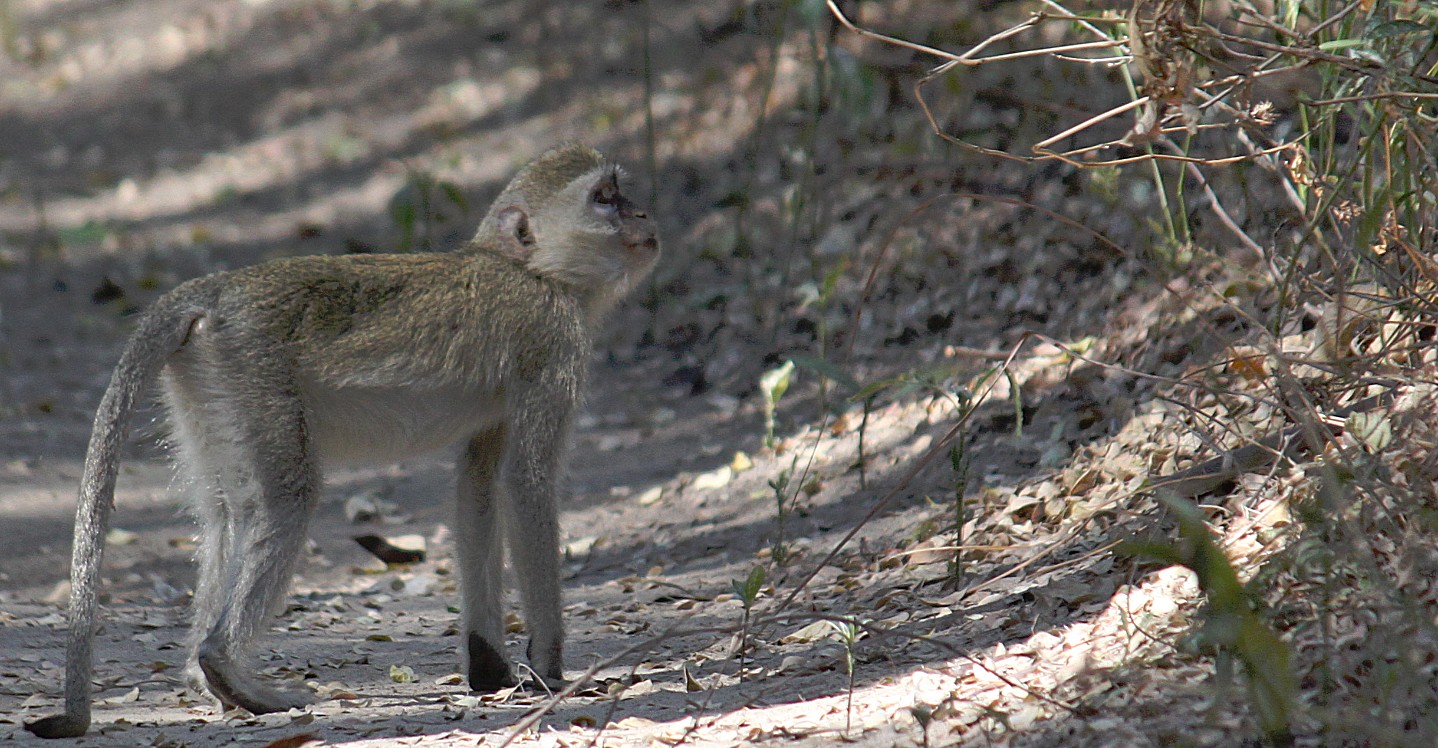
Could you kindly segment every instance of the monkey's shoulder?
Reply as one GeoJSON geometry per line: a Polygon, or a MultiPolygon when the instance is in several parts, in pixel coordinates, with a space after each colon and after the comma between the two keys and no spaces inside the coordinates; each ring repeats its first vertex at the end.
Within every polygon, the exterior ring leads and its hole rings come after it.
{"type": "Polygon", "coordinates": [[[572,293],[505,256],[487,251],[390,255],[308,256],[282,259],[195,280],[188,294],[212,315],[220,331],[264,331],[264,338],[299,341],[310,354],[333,354],[352,360],[370,360],[404,350],[417,360],[456,361],[468,350],[505,351],[526,361],[549,360],[554,350],[587,349],[588,333],[583,308],[572,293]]]}
{"type": "Polygon", "coordinates": [[[360,315],[399,305],[433,303],[443,300],[445,307],[461,306],[466,295],[517,297],[540,292],[541,281],[525,271],[519,263],[494,253],[432,253],[355,255],[317,255],[286,258],[213,274],[186,282],[171,292],[170,297],[182,297],[212,311],[254,312],[259,314],[293,312],[360,315]]]}
{"type": "Polygon", "coordinates": [[[470,263],[457,254],[437,253],[337,255],[308,255],[275,260],[227,272],[226,286],[237,293],[266,293],[278,295],[311,294],[320,296],[390,292],[395,288],[422,280],[441,285],[456,278],[470,263]]]}
{"type": "Polygon", "coordinates": [[[304,367],[328,372],[326,361],[345,361],[339,369],[373,369],[393,373],[396,381],[420,376],[421,370],[447,367],[461,373],[482,366],[518,367],[525,372],[581,366],[591,346],[588,318],[576,294],[550,279],[539,276],[514,259],[490,251],[391,255],[310,256],[288,258],[209,275],[185,283],[157,302],[151,313],[164,315],[183,307],[198,309],[209,321],[206,334],[245,347],[286,350],[304,367]]]}

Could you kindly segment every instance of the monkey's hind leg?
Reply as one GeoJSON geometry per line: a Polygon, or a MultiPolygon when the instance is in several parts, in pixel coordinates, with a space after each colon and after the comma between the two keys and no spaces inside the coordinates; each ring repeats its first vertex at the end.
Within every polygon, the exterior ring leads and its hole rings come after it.
{"type": "Polygon", "coordinates": [[[242,707],[256,714],[284,711],[314,703],[311,694],[273,689],[254,675],[253,645],[281,603],[305,543],[307,526],[318,501],[319,478],[306,436],[304,416],[297,401],[249,402],[247,397],[229,400],[222,429],[229,438],[199,439],[205,462],[216,467],[218,512],[204,519],[213,525],[202,534],[202,540],[219,543],[223,551],[202,550],[196,626],[209,624],[195,651],[195,659],[210,691],[224,704],[242,707]]]}
{"type": "Polygon", "coordinates": [[[473,437],[466,447],[460,463],[457,488],[456,551],[461,588],[462,646],[462,666],[467,673],[471,689],[480,692],[491,692],[517,684],[504,650],[504,634],[502,622],[502,554],[498,474],[505,449],[506,432],[502,424],[473,437]]]}
{"type": "Polygon", "coordinates": [[[194,595],[191,604],[191,627],[188,639],[188,658],[184,673],[187,686],[203,695],[209,691],[207,680],[199,664],[200,646],[219,618],[228,590],[225,585],[224,573],[226,560],[234,551],[233,528],[227,511],[215,485],[187,464],[185,468],[188,474],[186,488],[192,495],[193,512],[200,526],[196,542],[197,577],[194,595]]]}
{"type": "Polygon", "coordinates": [[[217,479],[224,462],[224,450],[214,443],[202,446],[202,440],[213,436],[205,425],[222,418],[218,402],[205,396],[196,386],[199,377],[192,367],[174,366],[162,376],[171,432],[168,440],[177,466],[176,485],[186,496],[190,511],[198,526],[196,545],[197,579],[190,607],[191,626],[187,640],[188,659],[184,671],[185,683],[198,694],[209,694],[207,680],[199,664],[198,655],[201,644],[218,619],[228,591],[224,577],[225,560],[234,546],[231,522],[217,479]]]}

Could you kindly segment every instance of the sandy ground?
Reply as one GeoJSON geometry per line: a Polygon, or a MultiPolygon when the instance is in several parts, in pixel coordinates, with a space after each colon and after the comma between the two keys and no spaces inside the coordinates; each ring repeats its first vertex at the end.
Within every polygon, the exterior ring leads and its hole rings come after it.
{"type": "MultiPolygon", "coordinates": [[[[569,673],[595,666],[593,682],[552,706],[535,690],[475,698],[457,677],[449,455],[331,474],[306,564],[258,664],[266,674],[315,690],[322,702],[307,711],[263,717],[221,713],[180,685],[193,530],[170,480],[154,408],[142,413],[121,475],[97,646],[95,726],[80,746],[262,745],[307,735],[343,745],[939,745],[964,744],[1221,745],[1246,722],[1200,685],[1210,670],[1172,645],[1198,603],[1191,580],[1111,555],[1115,542],[1154,530],[1154,505],[1134,492],[1147,475],[1174,470],[1207,448],[1139,378],[1084,366],[1052,344],[1029,338],[1009,377],[984,377],[1024,330],[1037,330],[1106,358],[1166,373],[1223,345],[1195,291],[1160,284],[1072,227],[1010,206],[930,198],[957,188],[998,190],[1053,204],[1070,189],[1049,175],[968,164],[960,175],[914,111],[883,113],[883,95],[901,99],[914,65],[875,52],[882,79],[861,132],[890,150],[851,151],[857,130],[835,108],[815,149],[839,165],[814,177],[826,231],[797,245],[786,221],[788,185],[804,178],[786,143],[802,125],[803,39],[772,51],[763,35],[732,31],[728,8],[676,2],[653,24],[659,215],[668,247],[652,286],[617,314],[594,361],[591,398],[577,435],[563,520],[569,673]],[[825,332],[857,336],[853,372],[865,383],[896,377],[867,418],[852,403],[841,416],[807,369],[782,404],[777,448],[765,449],[757,376],[790,355],[820,350],[825,332]],[[362,534],[424,537],[427,561],[385,569],[351,540],[362,534]],[[843,304],[800,306],[802,266],[851,256],[836,285],[843,304]],[[961,433],[971,466],[955,475],[948,440],[976,383],[988,388],[961,433]],[[357,498],[394,504],[379,520],[351,522],[343,507],[357,498]],[[759,566],[768,571],[749,616],[733,588],[759,566]],[[955,487],[964,497],[962,563],[952,568],[955,487]],[[824,621],[841,617],[857,623],[848,639],[824,621]],[[845,332],[859,298],[869,299],[859,327],[845,332]],[[770,116],[776,132],[752,134],[770,116]]],[[[418,173],[455,185],[469,205],[449,205],[424,234],[440,249],[461,240],[512,169],[546,145],[573,137],[600,145],[647,179],[639,3],[120,0],[108,3],[0,0],[18,25],[0,72],[0,675],[0,743],[35,745],[19,724],[55,709],[62,681],[63,599],[73,501],[90,420],[136,310],[182,279],[279,255],[396,248],[404,232],[389,215],[395,199],[414,199],[418,173]]],[[[1141,219],[1092,200],[1074,204],[1120,242],[1141,219]]],[[[523,625],[514,621],[509,653],[522,661],[523,625]]],[[[979,105],[979,127],[1007,120],[979,105]]]]}

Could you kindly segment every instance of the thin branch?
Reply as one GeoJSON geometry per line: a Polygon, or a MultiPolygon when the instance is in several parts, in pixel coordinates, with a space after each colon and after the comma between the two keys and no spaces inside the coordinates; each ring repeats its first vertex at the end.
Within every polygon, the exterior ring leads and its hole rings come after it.
{"type": "Polygon", "coordinates": [[[1319,106],[1335,104],[1352,103],[1378,100],[1411,98],[1416,99],[1438,99],[1438,93],[1430,93],[1403,91],[1401,92],[1385,92],[1319,100],[1309,100],[1300,96],[1297,100],[1301,103],[1312,106],[1319,106]]]}

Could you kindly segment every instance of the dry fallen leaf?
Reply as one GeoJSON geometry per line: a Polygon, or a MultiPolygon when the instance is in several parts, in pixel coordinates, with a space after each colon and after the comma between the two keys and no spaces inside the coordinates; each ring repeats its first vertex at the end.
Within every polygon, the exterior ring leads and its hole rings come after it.
{"type": "Polygon", "coordinates": [[[68,605],[68,601],[71,589],[70,579],[66,578],[56,582],[52,588],[42,599],[42,601],[49,604],[68,605]]]}
{"type": "Polygon", "coordinates": [[[623,730],[631,730],[648,729],[658,725],[655,721],[635,716],[630,716],[609,724],[608,727],[623,730]]]}
{"type": "Polygon", "coordinates": [[[829,638],[836,632],[828,620],[817,620],[781,638],[780,643],[784,644],[809,643],[829,638]]]}
{"type": "Polygon", "coordinates": [[[1229,350],[1228,371],[1238,375],[1249,381],[1261,381],[1266,378],[1265,357],[1262,351],[1250,346],[1235,346],[1229,350]]]}
{"type": "Polygon", "coordinates": [[[106,533],[105,542],[110,546],[122,546],[132,544],[139,538],[137,533],[120,528],[112,528],[106,533]]]}
{"type": "Polygon", "coordinates": [[[907,552],[905,556],[910,565],[918,566],[944,562],[953,558],[955,552],[949,538],[937,535],[916,545],[907,552]]]}
{"type": "Polygon", "coordinates": [[[729,466],[735,474],[744,472],[753,468],[754,466],[751,458],[744,451],[736,451],[729,466]]]}
{"type": "Polygon", "coordinates": [[[343,507],[344,514],[351,523],[358,523],[379,520],[392,513],[399,508],[395,503],[384,500],[373,494],[362,494],[360,495],[352,496],[345,500],[343,507]]]}
{"type": "Polygon", "coordinates": [[[661,485],[656,485],[646,490],[639,495],[637,499],[638,503],[642,506],[649,506],[659,502],[664,494],[664,487],[661,485]]]}
{"type": "Polygon", "coordinates": [[[320,738],[309,732],[275,740],[267,744],[262,748],[299,748],[310,743],[324,742],[320,738]]]}
{"type": "Polygon", "coordinates": [[[682,667],[682,670],[686,692],[692,693],[705,690],[703,685],[697,681],[688,669],[687,665],[682,667]]]}
{"type": "Polygon", "coordinates": [[[480,701],[488,703],[501,703],[509,700],[519,688],[518,684],[489,693],[480,695],[480,701]]]}
{"type": "Polygon", "coordinates": [[[417,535],[397,537],[390,539],[375,535],[354,536],[355,542],[379,559],[387,564],[408,564],[422,562],[425,557],[423,538],[417,535]],[[419,540],[419,549],[415,549],[408,541],[419,540]]]}
{"type": "Polygon", "coordinates": [[[566,558],[573,559],[587,556],[591,554],[595,546],[599,544],[601,540],[599,536],[595,535],[589,535],[569,542],[564,546],[563,551],[566,558]]]}
{"type": "Polygon", "coordinates": [[[133,703],[139,700],[139,691],[138,687],[134,687],[129,691],[121,695],[100,700],[106,704],[120,704],[133,703]]]}
{"type": "Polygon", "coordinates": [[[691,485],[695,490],[706,490],[724,487],[733,479],[734,471],[731,466],[726,465],[712,471],[696,475],[691,485]]]}

